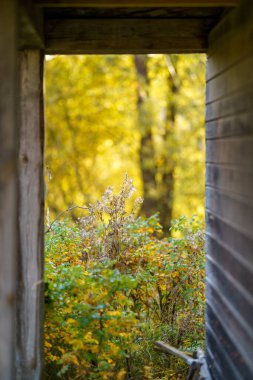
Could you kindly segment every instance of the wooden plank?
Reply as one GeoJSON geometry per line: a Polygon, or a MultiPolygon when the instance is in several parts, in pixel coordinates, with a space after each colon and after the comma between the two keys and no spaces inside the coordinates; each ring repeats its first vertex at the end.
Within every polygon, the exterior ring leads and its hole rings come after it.
{"type": "Polygon", "coordinates": [[[236,194],[246,198],[252,199],[253,197],[252,191],[253,185],[253,172],[249,173],[243,170],[239,170],[233,166],[229,166],[214,164],[206,164],[206,183],[208,186],[216,188],[226,192],[230,192],[231,195],[236,194]]]}
{"type": "MultiPolygon", "coordinates": [[[[232,277],[222,270],[223,269],[209,257],[208,258],[206,265],[208,269],[209,275],[209,281],[212,285],[213,282],[219,290],[220,288],[220,293],[230,301],[231,306],[240,310],[240,315],[248,325],[249,320],[249,316],[252,316],[252,311],[253,297],[250,296],[248,292],[247,293],[243,292],[243,289],[239,283],[235,281],[232,277]],[[233,297],[230,297],[232,293],[233,297]]],[[[252,330],[252,326],[248,326],[252,330]]]]}
{"type": "Polygon", "coordinates": [[[56,19],[46,21],[46,42],[45,49],[48,54],[114,54],[148,53],[205,52],[207,47],[207,41],[206,36],[213,23],[213,19],[174,19],[170,20],[166,19],[155,20],[145,19],[136,20],[130,19],[99,19],[90,19],[86,20],[82,19],[56,19]]]}
{"type": "Polygon", "coordinates": [[[253,139],[253,134],[242,137],[241,136],[237,137],[228,138],[213,140],[207,140],[206,145],[206,162],[224,165],[225,164],[232,165],[235,167],[241,168],[250,172],[253,172],[253,159],[252,155],[253,139]]]}
{"type": "Polygon", "coordinates": [[[21,102],[20,111],[21,115],[20,126],[19,169],[19,188],[20,192],[19,201],[20,258],[19,265],[18,308],[18,379],[36,380],[41,378],[42,354],[42,337],[41,333],[43,322],[42,316],[43,296],[43,211],[44,207],[43,188],[43,99],[42,95],[43,81],[43,57],[40,50],[27,50],[20,53],[20,82],[21,102]]]}
{"type": "MultiPolygon", "coordinates": [[[[246,200],[242,198],[238,197],[237,198],[228,193],[225,193],[209,187],[206,187],[206,208],[219,217],[232,228],[242,232],[242,234],[251,237],[253,221],[253,202],[250,203],[246,200]]],[[[237,236],[238,241],[234,241],[236,233],[234,230],[232,235],[228,243],[239,250],[238,243],[242,244],[244,242],[237,236]]],[[[247,251],[244,245],[244,249],[242,253],[243,256],[247,254],[247,251]]],[[[220,231],[221,234],[225,228],[224,226],[220,231]]],[[[252,254],[250,249],[249,262],[252,254]]],[[[210,225],[213,225],[212,221],[210,221],[210,225]]],[[[229,238],[227,234],[225,238],[229,238]]],[[[216,222],[219,224],[219,221],[216,222]]]]}
{"type": "Polygon", "coordinates": [[[238,5],[238,0],[120,0],[72,0],[35,0],[35,4],[45,7],[123,7],[175,7],[232,7],[238,5]]]}
{"type": "Polygon", "coordinates": [[[235,324],[230,314],[222,310],[222,306],[214,297],[210,298],[210,304],[208,299],[207,302],[206,312],[207,316],[207,343],[209,347],[212,347],[212,352],[214,353],[215,361],[214,366],[216,366],[216,362],[222,368],[222,379],[237,380],[251,379],[252,375],[251,366],[246,361],[244,357],[244,351],[240,351],[237,342],[234,337],[232,328],[229,330],[230,322],[233,327],[235,324]],[[222,311],[224,314],[224,319],[220,317],[222,311]],[[210,337],[210,332],[212,333],[212,337],[210,337]]]}
{"type": "MultiPolygon", "coordinates": [[[[247,315],[245,320],[241,317],[240,310],[232,305],[229,298],[224,297],[222,293],[215,283],[209,281],[207,289],[207,300],[208,304],[211,304],[213,309],[215,309],[218,315],[224,314],[225,318],[221,321],[224,323],[224,328],[230,338],[236,345],[236,350],[241,353],[242,361],[235,360],[237,367],[241,373],[245,373],[243,378],[250,378],[253,372],[253,364],[251,355],[253,351],[253,333],[251,323],[252,314],[247,315]]],[[[234,354],[232,351],[232,355],[234,354]]]]}
{"type": "MultiPolygon", "coordinates": [[[[238,261],[242,263],[247,267],[251,267],[253,273],[253,266],[251,262],[252,255],[252,251],[251,246],[253,240],[250,233],[250,227],[245,228],[245,223],[241,227],[239,223],[242,216],[238,218],[238,222],[232,218],[232,221],[228,212],[226,216],[221,214],[226,214],[226,212],[221,212],[214,210],[210,209],[207,204],[206,213],[208,224],[206,231],[207,233],[218,241],[226,242],[225,243],[229,251],[233,252],[233,256],[237,258],[238,261]]],[[[228,268],[224,267],[224,272],[228,268]]],[[[248,217],[249,211],[246,216],[246,218],[248,217]]],[[[213,255],[212,251],[210,255],[213,255]]],[[[242,215],[242,212],[239,213],[242,215]]],[[[253,294],[252,299],[253,301],[253,294]]],[[[251,209],[252,212],[252,206],[251,209]]]]}
{"type": "Polygon", "coordinates": [[[253,110],[240,113],[220,119],[208,122],[206,122],[206,140],[212,139],[216,139],[228,137],[242,136],[251,135],[253,132],[253,130],[251,122],[253,118],[253,110]]]}
{"type": "Polygon", "coordinates": [[[253,53],[244,59],[238,62],[230,67],[220,75],[216,76],[211,80],[207,82],[206,93],[206,101],[207,103],[215,101],[223,98],[229,93],[235,93],[240,91],[249,86],[253,87],[253,77],[252,73],[253,61],[253,53]]]}
{"type": "Polygon", "coordinates": [[[213,102],[207,103],[206,110],[206,121],[208,122],[214,120],[220,120],[223,118],[231,116],[235,116],[242,113],[251,112],[252,108],[253,94],[253,86],[248,86],[238,91],[239,92],[232,93],[228,90],[227,94],[223,98],[213,102]]]}
{"type": "Polygon", "coordinates": [[[0,64],[0,379],[7,380],[13,380],[15,377],[14,371],[15,365],[15,319],[16,311],[15,307],[16,291],[16,270],[17,248],[17,193],[16,150],[18,130],[16,120],[17,116],[16,97],[17,90],[16,81],[16,4],[14,0],[1,0],[0,25],[0,53],[1,57],[0,64]]]}
{"type": "MultiPolygon", "coordinates": [[[[212,375],[212,378],[218,380],[224,380],[222,375],[222,371],[219,364],[218,364],[216,358],[215,360],[215,355],[217,355],[217,351],[214,351],[215,354],[212,353],[210,349],[211,349],[210,339],[208,339],[207,332],[209,326],[207,322],[206,323],[206,342],[210,343],[207,345],[206,343],[206,355],[207,365],[209,370],[212,375]]],[[[210,335],[210,330],[209,333],[210,335]]]]}
{"type": "MultiPolygon", "coordinates": [[[[206,344],[208,348],[207,352],[208,352],[207,360],[208,366],[212,376],[212,379],[219,380],[229,379],[230,380],[243,380],[242,376],[241,376],[239,371],[237,371],[232,361],[227,353],[226,354],[225,348],[229,347],[231,353],[230,342],[228,343],[227,337],[223,338],[224,334],[223,329],[220,328],[220,324],[217,319],[216,314],[213,313],[211,308],[207,305],[206,312],[206,344]],[[211,359],[209,356],[209,351],[211,354],[211,359]]],[[[236,355],[237,353],[235,349],[236,355]]]]}

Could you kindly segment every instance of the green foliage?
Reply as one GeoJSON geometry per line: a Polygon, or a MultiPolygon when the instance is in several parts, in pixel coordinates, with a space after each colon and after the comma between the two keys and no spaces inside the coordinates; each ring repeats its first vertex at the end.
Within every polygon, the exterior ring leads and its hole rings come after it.
{"type": "MultiPolygon", "coordinates": [[[[53,224],[46,234],[46,300],[45,341],[46,379],[90,379],[176,379],[185,374],[185,367],[175,358],[166,356],[154,350],[154,341],[162,340],[191,353],[197,346],[203,346],[204,336],[204,271],[203,226],[195,219],[181,218],[173,223],[171,238],[164,237],[157,214],[147,219],[136,216],[137,206],[130,212],[125,211],[134,191],[132,183],[127,176],[118,194],[114,194],[111,188],[107,189],[101,200],[89,205],[85,216],[75,223],[69,220],[58,221],[53,224]]],[[[139,198],[134,205],[140,205],[139,198]]]]}

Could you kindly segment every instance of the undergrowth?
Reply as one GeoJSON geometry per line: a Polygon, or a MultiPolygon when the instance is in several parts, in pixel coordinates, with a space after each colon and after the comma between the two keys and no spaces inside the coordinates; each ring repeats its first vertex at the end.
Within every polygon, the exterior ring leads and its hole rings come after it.
{"type": "Polygon", "coordinates": [[[172,223],[171,237],[164,236],[157,214],[149,218],[137,217],[141,199],[137,199],[132,211],[127,212],[127,203],[134,193],[133,182],[126,177],[119,193],[115,195],[112,188],[108,188],[100,200],[87,206],[84,211],[86,215],[74,222],[67,218],[52,224],[46,233],[45,268],[45,379],[113,379],[117,380],[184,379],[187,369],[184,364],[174,357],[155,351],[154,342],[160,339],[188,353],[204,345],[204,237],[202,224],[194,218],[188,219],[184,217],[172,223]]]}

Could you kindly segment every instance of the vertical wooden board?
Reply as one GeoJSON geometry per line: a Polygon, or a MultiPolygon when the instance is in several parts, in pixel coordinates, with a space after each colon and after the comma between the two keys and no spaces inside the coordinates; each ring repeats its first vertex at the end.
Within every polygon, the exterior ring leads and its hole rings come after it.
{"type": "Polygon", "coordinates": [[[14,0],[1,0],[0,25],[0,135],[0,379],[7,380],[14,380],[14,359],[15,345],[15,299],[16,285],[17,213],[16,152],[16,143],[17,135],[16,118],[17,114],[16,105],[16,12],[16,4],[14,0]]]}
{"type": "Polygon", "coordinates": [[[43,213],[44,206],[43,185],[43,144],[44,140],[43,131],[43,58],[41,50],[27,50],[20,53],[20,136],[19,159],[19,185],[20,189],[19,200],[19,221],[20,243],[19,277],[18,324],[19,328],[17,357],[18,361],[18,379],[35,380],[41,378],[42,345],[42,337],[43,281],[43,213]]]}

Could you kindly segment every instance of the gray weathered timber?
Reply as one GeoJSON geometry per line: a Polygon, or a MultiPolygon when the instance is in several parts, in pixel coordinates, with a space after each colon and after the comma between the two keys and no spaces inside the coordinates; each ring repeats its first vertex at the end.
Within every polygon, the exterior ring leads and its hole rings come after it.
{"type": "Polygon", "coordinates": [[[43,321],[42,317],[43,301],[43,212],[44,205],[43,190],[43,67],[43,56],[40,50],[25,50],[20,53],[20,135],[19,158],[19,220],[20,242],[19,275],[18,298],[18,325],[17,348],[17,379],[36,380],[41,378],[42,350],[42,331],[43,321]]]}
{"type": "Polygon", "coordinates": [[[17,236],[17,194],[16,171],[16,145],[17,141],[16,104],[16,11],[16,3],[12,0],[1,0],[0,25],[0,134],[0,379],[7,380],[14,380],[14,375],[15,361],[14,357],[15,349],[15,312],[16,280],[17,236]]]}
{"type": "Polygon", "coordinates": [[[253,223],[253,120],[252,116],[253,94],[252,66],[253,62],[252,34],[253,30],[253,2],[249,0],[242,0],[239,6],[224,17],[211,33],[209,39],[207,76],[206,136],[207,140],[206,171],[206,214],[207,236],[206,242],[207,258],[207,301],[206,336],[208,364],[214,379],[233,380],[253,379],[253,329],[252,325],[253,305],[253,223]]]}
{"type": "Polygon", "coordinates": [[[208,31],[213,27],[214,19],[197,18],[195,19],[130,19],[50,19],[46,21],[45,29],[46,33],[45,49],[48,54],[125,54],[157,53],[205,52],[207,48],[207,37],[208,31]]]}

